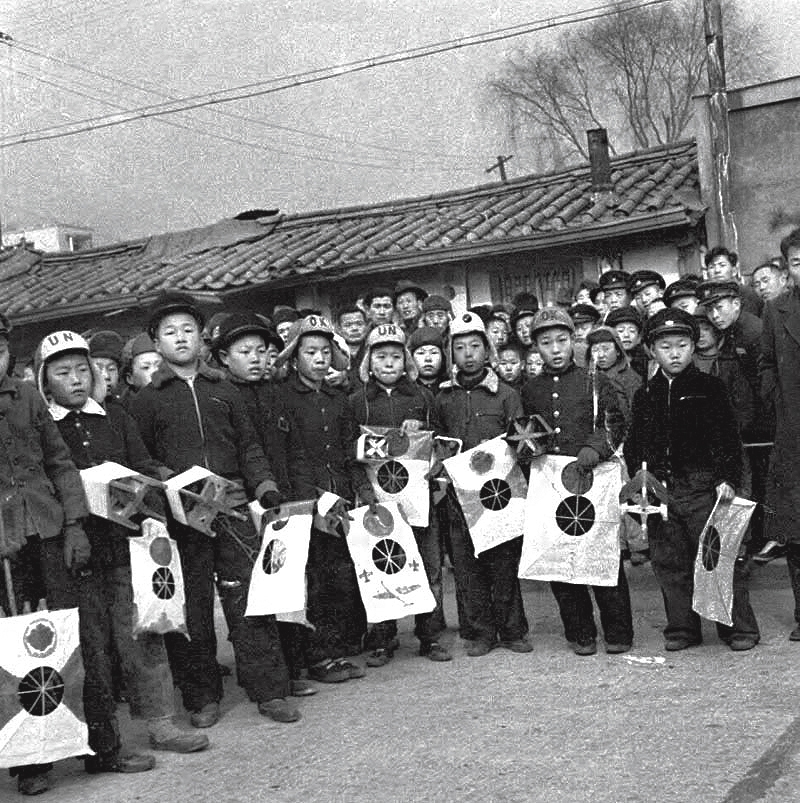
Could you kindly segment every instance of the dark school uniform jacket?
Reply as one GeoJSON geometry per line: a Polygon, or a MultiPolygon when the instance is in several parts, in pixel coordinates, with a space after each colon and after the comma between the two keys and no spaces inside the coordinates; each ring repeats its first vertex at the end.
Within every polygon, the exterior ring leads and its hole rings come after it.
{"type": "Polygon", "coordinates": [[[406,377],[402,377],[394,387],[387,389],[379,383],[371,376],[368,382],[349,396],[357,424],[399,428],[404,421],[411,419],[421,421],[424,430],[434,430],[438,429],[433,410],[434,397],[429,390],[417,384],[406,377]]]}
{"type": "Polygon", "coordinates": [[[624,455],[629,472],[633,476],[641,467],[642,461],[647,461],[649,471],[670,487],[674,480],[704,484],[706,488],[712,488],[725,481],[735,488],[740,485],[742,470],[742,448],[737,425],[723,382],[718,378],[704,373],[691,363],[686,369],[671,381],[660,370],[635,394],[631,426],[624,447],[624,455]]]}
{"type": "Polygon", "coordinates": [[[258,498],[267,491],[278,488],[240,393],[220,372],[201,363],[191,384],[177,375],[166,363],[154,374],[151,382],[130,399],[130,411],[137,423],[146,447],[155,458],[178,474],[197,464],[218,475],[244,484],[244,491],[233,502],[244,504],[248,498],[258,498]]]}
{"type": "Polygon", "coordinates": [[[59,535],[66,521],[75,522],[89,515],[80,476],[55,422],[49,413],[45,401],[33,385],[4,376],[0,380],[0,495],[4,525],[8,528],[9,537],[38,534],[42,539],[59,535]]]}

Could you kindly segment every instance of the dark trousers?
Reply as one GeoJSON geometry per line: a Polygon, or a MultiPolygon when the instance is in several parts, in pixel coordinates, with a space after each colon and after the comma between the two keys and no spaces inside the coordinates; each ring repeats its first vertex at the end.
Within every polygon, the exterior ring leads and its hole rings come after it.
{"type": "Polygon", "coordinates": [[[219,515],[213,525],[216,537],[212,538],[176,523],[173,531],[178,543],[184,577],[188,639],[179,633],[168,634],[165,638],[174,676],[182,692],[184,706],[191,711],[198,711],[206,704],[219,701],[222,696],[222,685],[217,663],[217,641],[214,623],[214,574],[235,657],[238,681],[252,701],[260,702],[288,695],[288,673],[274,616],[245,617],[251,571],[260,546],[260,537],[249,517],[242,521],[219,515]]]}
{"type": "MultiPolygon", "coordinates": [[[[429,528],[412,527],[415,538],[436,605],[433,611],[415,615],[415,635],[421,643],[432,643],[437,641],[446,628],[443,607],[443,589],[442,566],[443,551],[438,528],[428,527],[429,528]]],[[[366,648],[372,650],[389,647],[397,635],[397,623],[395,619],[373,624],[368,633],[365,644],[366,648]]]]}
{"type": "Polygon", "coordinates": [[[521,536],[483,552],[476,559],[472,541],[465,526],[452,528],[451,533],[456,589],[460,592],[463,609],[463,618],[460,623],[461,638],[494,644],[498,640],[505,642],[521,639],[527,635],[528,625],[525,615],[519,582],[517,575],[522,543],[521,536]]]}
{"type": "Polygon", "coordinates": [[[308,634],[307,658],[310,665],[360,652],[366,629],[366,616],[360,596],[354,565],[351,559],[345,539],[312,528],[307,569],[307,608],[309,620],[315,629],[308,634]]]}
{"type": "Polygon", "coordinates": [[[620,559],[617,585],[612,587],[575,585],[561,582],[551,582],[551,588],[558,604],[567,641],[583,645],[589,644],[596,639],[597,634],[590,588],[593,593],[598,608],[605,641],[610,644],[631,644],[633,640],[632,610],[627,579],[620,559]]]}
{"type": "MultiPolygon", "coordinates": [[[[706,474],[699,474],[675,482],[671,491],[668,509],[669,521],[659,521],[650,535],[651,564],[662,591],[667,619],[665,638],[684,638],[698,643],[702,640],[700,616],[692,610],[694,567],[701,533],[715,503],[715,490],[706,474]]],[[[717,632],[724,641],[735,636],[751,636],[759,639],[759,628],[749,600],[744,560],[736,560],[733,579],[732,628],[717,622],[717,632]]]]}
{"type": "Polygon", "coordinates": [[[786,558],[788,571],[794,598],[794,617],[796,622],[800,625],[800,543],[791,542],[787,544],[787,551],[786,558]]]}

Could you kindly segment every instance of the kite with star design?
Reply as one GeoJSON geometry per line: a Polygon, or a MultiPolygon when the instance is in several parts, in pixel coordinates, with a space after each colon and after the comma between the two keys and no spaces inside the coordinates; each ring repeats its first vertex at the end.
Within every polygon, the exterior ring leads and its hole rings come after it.
{"type": "Polygon", "coordinates": [[[544,452],[547,440],[554,430],[540,415],[536,414],[531,416],[514,419],[511,423],[505,437],[510,446],[516,450],[518,460],[528,460],[544,452]]]}

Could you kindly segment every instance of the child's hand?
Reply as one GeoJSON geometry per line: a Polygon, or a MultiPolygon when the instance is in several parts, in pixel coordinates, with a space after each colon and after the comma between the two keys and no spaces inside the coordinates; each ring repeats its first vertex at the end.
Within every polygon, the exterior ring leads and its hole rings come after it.
{"type": "Polygon", "coordinates": [[[716,488],[717,494],[720,502],[728,502],[733,500],[735,496],[735,491],[733,487],[726,482],[721,482],[716,488]]]}
{"type": "Polygon", "coordinates": [[[415,419],[407,419],[402,422],[401,426],[401,430],[405,433],[417,432],[421,430],[423,426],[423,422],[419,420],[415,419]]]}

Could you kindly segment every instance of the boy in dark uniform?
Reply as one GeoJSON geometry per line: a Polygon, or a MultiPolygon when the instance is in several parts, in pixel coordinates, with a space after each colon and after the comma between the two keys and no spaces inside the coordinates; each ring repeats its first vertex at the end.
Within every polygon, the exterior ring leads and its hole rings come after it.
{"type": "MultiPolygon", "coordinates": [[[[628,470],[633,475],[647,462],[649,472],[665,484],[669,492],[669,519],[658,522],[650,537],[651,562],[662,591],[666,608],[665,649],[671,651],[682,650],[702,642],[700,617],[692,610],[694,564],[700,535],[718,496],[722,500],[732,500],[742,475],[742,448],[736,421],[722,381],[699,370],[692,362],[699,331],[695,319],[684,311],[672,308],[660,311],[649,322],[645,336],[660,369],[634,397],[632,423],[624,450],[628,470]]],[[[743,560],[738,559],[734,570],[732,628],[717,624],[719,636],[734,650],[749,650],[759,642],[759,630],[749,600],[745,579],[743,560]]]]}

